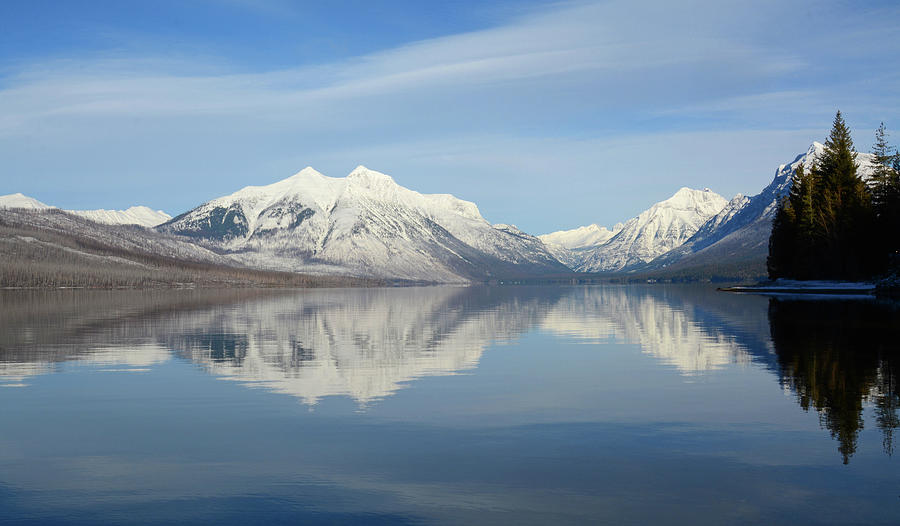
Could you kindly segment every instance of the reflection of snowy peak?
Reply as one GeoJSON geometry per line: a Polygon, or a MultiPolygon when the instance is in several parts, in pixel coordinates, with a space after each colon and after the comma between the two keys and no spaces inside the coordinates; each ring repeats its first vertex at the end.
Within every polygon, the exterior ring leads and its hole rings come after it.
{"type": "Polygon", "coordinates": [[[133,206],[125,210],[107,210],[103,209],[93,210],[67,210],[67,212],[77,215],[98,223],[117,225],[137,225],[145,227],[153,227],[163,223],[171,219],[170,215],[160,210],[154,210],[145,206],[133,206]]]}
{"type": "Polygon", "coordinates": [[[476,367],[486,346],[495,341],[513,338],[533,327],[546,307],[534,298],[523,298],[513,306],[491,299],[490,291],[466,288],[396,288],[315,291],[282,299],[241,304],[226,311],[206,311],[184,316],[165,338],[169,347],[178,349],[214,374],[240,382],[292,395],[311,405],[328,396],[348,396],[363,404],[389,396],[410,381],[423,376],[448,375],[476,367]]]}
{"type": "Polygon", "coordinates": [[[329,396],[347,396],[364,405],[388,397],[419,377],[451,375],[477,367],[484,352],[496,343],[513,340],[536,328],[591,343],[613,340],[640,345],[642,351],[690,375],[752,360],[771,361],[766,298],[750,297],[739,303],[711,289],[655,286],[605,287],[414,287],[367,289],[326,289],[283,292],[221,290],[102,293],[19,295],[0,305],[0,344],[4,351],[4,362],[0,364],[0,385],[23,387],[32,377],[62,370],[54,364],[70,361],[119,372],[144,371],[179,355],[211,373],[243,384],[285,393],[312,405],[329,396]]]}
{"type": "Polygon", "coordinates": [[[748,363],[750,359],[749,349],[740,343],[735,335],[723,333],[716,324],[706,324],[690,303],[679,304],[679,295],[656,297],[658,290],[617,287],[591,287],[582,289],[561,299],[546,315],[542,323],[542,329],[564,336],[591,341],[603,342],[613,338],[620,341],[639,343],[643,352],[677,368],[682,374],[691,375],[721,368],[732,363],[748,363]]]}
{"type": "Polygon", "coordinates": [[[576,271],[596,272],[626,270],[630,267],[648,262],[660,255],[680,245],[691,236],[711,217],[718,213],[726,205],[726,199],[708,189],[700,190],[682,188],[667,200],[657,203],[636,217],[626,222],[621,230],[605,243],[591,250],[576,271]]]}
{"type": "Polygon", "coordinates": [[[444,194],[425,195],[402,187],[389,176],[360,166],[345,178],[329,178],[308,167],[287,179],[266,186],[245,188],[233,194],[210,201],[160,226],[160,230],[194,238],[201,243],[232,253],[234,257],[248,264],[287,270],[332,272],[434,281],[462,281],[468,278],[531,272],[550,272],[564,270],[563,266],[550,255],[539,240],[510,227],[495,228],[481,216],[475,204],[444,194]]]}

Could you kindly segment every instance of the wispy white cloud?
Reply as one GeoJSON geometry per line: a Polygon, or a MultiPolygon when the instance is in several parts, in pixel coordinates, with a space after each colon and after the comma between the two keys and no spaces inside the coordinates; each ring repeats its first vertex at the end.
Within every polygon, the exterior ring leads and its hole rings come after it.
{"type": "MultiPolygon", "coordinates": [[[[432,89],[480,89],[490,85],[502,90],[527,79],[549,79],[584,74],[578,79],[605,89],[605,95],[616,95],[616,85],[630,85],[684,68],[697,77],[696,85],[725,73],[717,83],[737,83],[737,76],[748,77],[777,73],[796,66],[797,59],[788,55],[776,56],[715,34],[693,35],[680,30],[658,31],[685,18],[681,9],[655,13],[655,19],[668,18],[667,24],[651,24],[657,29],[649,32],[620,2],[597,5],[574,5],[557,12],[533,14],[504,27],[413,43],[402,47],[329,65],[247,74],[191,74],[189,64],[144,58],[69,62],[35,66],[12,78],[0,97],[4,113],[21,114],[24,120],[63,113],[89,114],[192,113],[257,111],[267,109],[282,114],[311,103],[417,92],[432,89]],[[730,63],[740,63],[740,68],[729,68],[730,63]]],[[[199,65],[195,70],[209,70],[209,66],[199,65]]]]}

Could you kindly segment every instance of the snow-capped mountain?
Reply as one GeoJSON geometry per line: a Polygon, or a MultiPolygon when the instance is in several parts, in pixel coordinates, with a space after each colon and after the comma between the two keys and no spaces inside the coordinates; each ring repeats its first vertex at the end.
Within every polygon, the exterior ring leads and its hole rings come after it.
{"type": "Polygon", "coordinates": [[[623,228],[624,223],[618,223],[611,229],[595,224],[579,227],[575,229],[555,232],[537,236],[547,247],[551,254],[570,268],[576,268],[581,264],[591,249],[604,243],[610,239],[623,228]]]}
{"type": "MultiPolygon", "coordinates": [[[[697,230],[695,234],[682,245],[656,259],[648,265],[648,269],[657,269],[676,265],[681,267],[715,263],[756,261],[757,265],[763,267],[768,250],[768,239],[771,232],[771,224],[777,210],[779,200],[790,191],[793,175],[801,164],[809,168],[824,151],[824,145],[815,141],[805,153],[798,155],[792,162],[780,165],[776,170],[774,178],[759,194],[749,197],[738,194],[718,213],[697,230]]],[[[866,153],[857,153],[858,173],[866,180],[874,171],[874,155],[866,153]]]]}
{"type": "Polygon", "coordinates": [[[125,210],[107,210],[103,209],[93,210],[67,210],[67,212],[80,216],[99,223],[115,225],[137,225],[149,228],[159,225],[171,219],[170,215],[161,210],[154,210],[145,206],[133,206],[125,210]]]}
{"type": "Polygon", "coordinates": [[[508,225],[493,226],[481,216],[476,205],[447,194],[421,194],[398,185],[390,176],[359,166],[345,178],[327,177],[309,167],[286,179],[266,186],[249,186],[230,195],[212,200],[157,227],[161,231],[194,238],[198,243],[229,254],[232,258],[250,266],[296,271],[346,274],[445,282],[458,282],[470,279],[530,273],[563,272],[567,269],[549,253],[539,239],[508,225]]]}
{"type": "Polygon", "coordinates": [[[608,229],[604,226],[593,224],[586,226],[579,227],[575,229],[555,232],[537,236],[546,244],[553,244],[562,246],[569,249],[575,249],[589,247],[603,244],[611,238],[623,228],[624,223],[617,223],[612,229],[608,229]]]}
{"type": "Polygon", "coordinates": [[[670,198],[655,204],[638,216],[627,221],[619,232],[604,243],[589,250],[584,259],[574,270],[586,272],[601,272],[627,270],[638,265],[644,264],[680,245],[689,238],[705,223],[713,216],[720,212],[727,202],[723,197],[708,189],[700,190],[681,188],[670,198]]]}
{"type": "Polygon", "coordinates": [[[19,193],[0,196],[0,208],[19,208],[40,210],[54,208],[33,198],[19,193]]]}
{"type": "MultiPolygon", "coordinates": [[[[98,223],[113,225],[137,225],[147,227],[153,227],[171,219],[170,215],[160,210],[155,211],[145,206],[134,206],[124,210],[107,210],[103,209],[93,210],[65,210],[65,212],[83,217],[98,223]]],[[[19,208],[37,210],[45,210],[57,208],[20,193],[6,195],[0,196],[0,208],[19,208]]]]}

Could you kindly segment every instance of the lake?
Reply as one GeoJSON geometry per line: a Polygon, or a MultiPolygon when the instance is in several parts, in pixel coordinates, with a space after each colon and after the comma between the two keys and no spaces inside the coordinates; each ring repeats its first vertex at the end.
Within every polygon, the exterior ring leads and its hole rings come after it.
{"type": "Polygon", "coordinates": [[[649,524],[900,524],[900,465],[894,456],[900,399],[900,306],[866,298],[808,299],[725,294],[711,287],[654,284],[640,286],[534,287],[442,287],[316,290],[0,291],[0,524],[649,524]]]}

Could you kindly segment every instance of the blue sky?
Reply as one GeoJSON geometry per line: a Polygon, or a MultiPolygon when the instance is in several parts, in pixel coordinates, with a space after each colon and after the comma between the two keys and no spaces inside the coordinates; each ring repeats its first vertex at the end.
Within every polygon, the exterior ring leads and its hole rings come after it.
{"type": "Polygon", "coordinates": [[[711,188],[726,197],[756,193],[772,178],[775,168],[826,135],[836,109],[843,110],[859,150],[867,152],[880,120],[892,131],[900,126],[900,4],[889,2],[684,1],[680,2],[307,2],[232,0],[219,2],[197,0],[173,2],[102,1],[0,2],[0,194],[21,192],[62,208],[121,208],[140,203],[175,214],[248,185],[269,184],[310,165],[329,176],[344,176],[359,164],[390,174],[401,184],[422,192],[447,192],[475,202],[489,221],[514,223],[532,234],[627,219],[684,186],[711,188]]]}

